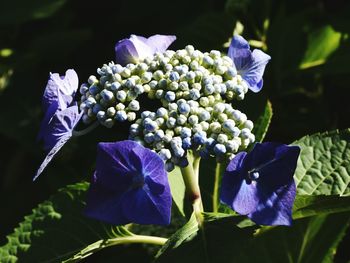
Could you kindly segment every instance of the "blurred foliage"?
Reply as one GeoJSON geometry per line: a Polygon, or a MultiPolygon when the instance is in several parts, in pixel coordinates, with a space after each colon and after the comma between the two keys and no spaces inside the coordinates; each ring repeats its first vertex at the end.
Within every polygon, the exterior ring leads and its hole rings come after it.
{"type": "MultiPolygon", "coordinates": [[[[67,68],[75,68],[82,83],[91,74],[95,74],[97,67],[114,59],[114,45],[117,40],[127,37],[132,33],[148,36],[157,33],[178,35],[172,49],[181,48],[189,43],[204,51],[216,49],[226,52],[228,42],[234,31],[239,32],[250,41],[251,45],[262,49],[273,57],[265,72],[263,92],[257,94],[249,94],[243,103],[234,103],[235,107],[245,109],[249,117],[256,119],[265,107],[267,97],[271,102],[275,112],[266,139],[288,143],[307,134],[350,127],[350,113],[349,94],[350,68],[348,64],[350,60],[350,3],[345,0],[242,0],[172,1],[170,5],[161,0],[147,1],[106,1],[100,2],[53,0],[37,1],[14,0],[2,2],[0,13],[0,136],[1,144],[0,173],[0,203],[6,210],[2,213],[0,243],[5,243],[5,237],[33,207],[66,184],[89,179],[93,171],[96,145],[97,141],[110,141],[126,138],[128,128],[126,124],[110,130],[98,129],[85,137],[70,141],[38,181],[33,184],[31,179],[44,154],[35,137],[42,117],[41,98],[49,72],[64,73],[67,68]]],[[[143,262],[149,258],[140,245],[121,252],[123,256],[143,262]]],[[[336,262],[342,262],[350,255],[343,247],[335,257],[336,262]]],[[[117,247],[101,253],[101,256],[123,251],[117,247]]],[[[342,244],[348,243],[350,238],[348,233],[342,244]]]]}

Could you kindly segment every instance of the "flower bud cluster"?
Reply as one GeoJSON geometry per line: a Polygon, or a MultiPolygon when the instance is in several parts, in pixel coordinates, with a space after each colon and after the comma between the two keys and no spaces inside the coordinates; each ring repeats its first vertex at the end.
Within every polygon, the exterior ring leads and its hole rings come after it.
{"type": "Polygon", "coordinates": [[[156,53],[153,58],[147,58],[137,64],[129,64],[124,67],[118,64],[110,63],[97,70],[100,77],[90,76],[87,82],[80,87],[81,98],[80,109],[84,111],[83,120],[87,124],[96,119],[103,125],[107,127],[112,127],[116,121],[122,122],[127,120],[133,122],[136,118],[136,112],[141,108],[137,99],[141,94],[146,93],[150,99],[160,99],[164,107],[171,103],[181,99],[198,101],[204,108],[216,101],[237,99],[241,101],[248,90],[248,86],[237,73],[232,61],[228,56],[222,56],[220,52],[214,50],[208,53],[203,53],[188,45],[185,49],[176,51],[167,50],[163,53],[156,53]]]}
{"type": "Polygon", "coordinates": [[[230,104],[219,102],[206,107],[202,107],[199,102],[192,100],[187,101],[182,98],[175,103],[169,103],[167,108],[161,107],[155,112],[145,111],[141,113],[141,117],[135,123],[130,126],[130,139],[142,142],[148,147],[155,150],[166,163],[167,170],[171,171],[175,165],[184,166],[188,165],[186,156],[187,150],[197,150],[202,157],[216,156],[219,161],[225,158],[232,158],[237,151],[246,149],[248,145],[255,141],[255,136],[250,132],[253,128],[253,123],[247,119],[246,115],[237,110],[234,110],[230,104]]]}
{"type": "Polygon", "coordinates": [[[236,69],[231,59],[214,50],[204,53],[195,49],[190,45],[184,49],[176,51],[168,50],[162,53],[157,52],[153,57],[148,57],[136,64],[129,63],[124,67],[118,64],[110,63],[104,65],[96,71],[100,77],[90,76],[87,83],[80,87],[81,98],[80,109],[84,112],[82,120],[86,123],[96,120],[108,128],[112,127],[115,122],[132,121],[130,129],[130,139],[136,140],[154,150],[161,156],[166,163],[167,170],[172,170],[174,165],[187,166],[187,150],[197,150],[202,157],[215,156],[220,160],[226,157],[232,158],[237,151],[245,148],[256,139],[252,133],[253,123],[241,112],[232,108],[231,104],[225,103],[234,99],[242,100],[248,90],[248,85],[237,73],[236,69]],[[141,94],[146,94],[148,98],[160,100],[162,107],[155,112],[144,111],[139,115],[140,105],[139,99],[141,94]]]}

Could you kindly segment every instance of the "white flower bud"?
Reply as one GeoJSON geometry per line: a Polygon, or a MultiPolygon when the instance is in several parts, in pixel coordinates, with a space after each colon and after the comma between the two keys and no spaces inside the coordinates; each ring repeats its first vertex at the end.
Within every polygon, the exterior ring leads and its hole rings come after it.
{"type": "Polygon", "coordinates": [[[198,122],[199,120],[197,115],[191,115],[190,117],[189,115],[188,122],[192,125],[198,124],[198,122]]]}
{"type": "Polygon", "coordinates": [[[127,94],[124,90],[121,90],[117,91],[116,97],[119,101],[124,102],[126,100],[127,94]]]}
{"type": "Polygon", "coordinates": [[[96,118],[100,121],[102,121],[106,119],[106,113],[104,111],[100,111],[96,114],[96,118]]]}
{"type": "Polygon", "coordinates": [[[184,125],[187,121],[187,117],[184,115],[180,114],[177,118],[176,123],[179,125],[184,125]]]}
{"type": "Polygon", "coordinates": [[[116,120],[122,122],[127,120],[127,115],[125,111],[124,110],[120,110],[116,112],[115,117],[116,120]]]}
{"type": "Polygon", "coordinates": [[[134,112],[128,112],[127,115],[127,120],[130,122],[134,121],[136,118],[136,113],[134,112]]]}
{"type": "Polygon", "coordinates": [[[113,91],[117,91],[121,88],[121,84],[118,82],[113,82],[111,85],[110,89],[113,91]]]}
{"type": "Polygon", "coordinates": [[[171,153],[170,150],[166,149],[161,149],[158,154],[159,154],[160,157],[165,161],[171,159],[172,155],[171,157],[171,153]]]}
{"type": "Polygon", "coordinates": [[[106,112],[109,117],[113,118],[116,112],[115,108],[113,107],[109,107],[106,112]]]}
{"type": "Polygon", "coordinates": [[[120,75],[125,78],[129,78],[131,76],[131,72],[130,69],[126,68],[125,67],[121,73],[120,71],[120,75]]]}
{"type": "Polygon", "coordinates": [[[169,110],[172,111],[177,111],[178,107],[179,106],[175,103],[170,103],[168,106],[169,110]]]}
{"type": "Polygon", "coordinates": [[[220,133],[221,129],[221,126],[219,122],[213,122],[209,124],[211,125],[210,126],[209,128],[212,132],[216,133],[220,133]]]}
{"type": "Polygon", "coordinates": [[[125,108],[125,105],[122,103],[118,103],[115,107],[117,111],[122,110],[126,109],[125,108]]]}
{"type": "Polygon", "coordinates": [[[228,140],[228,136],[225,134],[219,134],[217,138],[217,141],[222,144],[225,144],[228,140]]]}
{"type": "Polygon", "coordinates": [[[89,75],[88,82],[90,85],[97,84],[98,83],[98,79],[93,75],[91,75],[90,77],[89,75]]]}
{"type": "Polygon", "coordinates": [[[128,108],[129,109],[132,111],[138,111],[140,109],[140,105],[138,101],[137,100],[133,100],[129,103],[128,108]]]}

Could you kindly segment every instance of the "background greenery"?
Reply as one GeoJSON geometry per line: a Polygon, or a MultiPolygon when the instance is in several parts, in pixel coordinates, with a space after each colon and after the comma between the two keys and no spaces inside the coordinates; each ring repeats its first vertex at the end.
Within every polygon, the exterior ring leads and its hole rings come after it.
{"type": "MultiPolygon", "coordinates": [[[[229,39],[235,31],[252,40],[251,44],[263,49],[272,57],[265,74],[263,91],[258,95],[249,93],[245,102],[236,106],[245,110],[252,119],[262,110],[265,102],[262,97],[270,99],[274,112],[269,132],[264,140],[269,140],[290,143],[307,134],[350,127],[350,92],[348,83],[350,79],[350,3],[345,0],[275,0],[219,0],[181,0],[169,2],[161,1],[114,1],[110,0],[93,2],[78,0],[31,0],[13,0],[1,2],[0,17],[0,157],[0,201],[3,208],[0,221],[0,246],[6,242],[5,236],[40,202],[67,184],[89,179],[93,171],[96,145],[97,141],[122,139],[127,137],[127,126],[119,126],[110,130],[100,129],[87,136],[69,142],[37,182],[32,183],[32,178],[44,155],[41,145],[35,140],[42,116],[41,97],[50,71],[64,73],[67,68],[75,68],[82,83],[91,74],[95,74],[97,67],[114,59],[114,46],[117,41],[128,36],[132,33],[147,36],[154,34],[175,34],[178,38],[172,49],[182,48],[188,43],[203,51],[217,49],[226,52],[229,39]]],[[[117,254],[120,260],[148,262],[151,255],[142,247],[137,245],[127,248],[118,247],[96,254],[91,261],[109,254],[117,254]]],[[[335,257],[335,262],[345,262],[350,259],[346,246],[350,241],[349,230],[335,257]]]]}

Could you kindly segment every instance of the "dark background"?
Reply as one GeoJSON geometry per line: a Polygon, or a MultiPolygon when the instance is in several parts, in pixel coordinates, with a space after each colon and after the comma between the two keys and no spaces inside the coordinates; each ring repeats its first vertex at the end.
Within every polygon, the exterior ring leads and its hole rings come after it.
{"type": "MultiPolygon", "coordinates": [[[[154,34],[176,34],[177,40],[170,48],[177,49],[190,44],[203,51],[214,49],[226,52],[224,45],[232,35],[237,21],[244,25],[243,36],[248,39],[258,40],[262,47],[272,58],[266,69],[263,91],[257,95],[249,93],[244,105],[238,104],[237,108],[244,107],[252,119],[261,109],[261,98],[270,98],[274,111],[274,116],[266,140],[290,143],[306,134],[350,127],[350,84],[350,46],[349,42],[350,24],[350,3],[345,0],[284,0],[280,1],[266,0],[230,0],[132,1],[36,0],[1,0],[0,19],[0,204],[2,208],[0,220],[0,246],[6,242],[5,236],[40,202],[67,184],[90,178],[93,168],[97,141],[122,139],[127,137],[127,126],[119,126],[110,130],[100,129],[87,136],[69,142],[37,182],[31,182],[34,173],[44,156],[41,144],[36,141],[36,136],[42,116],[41,98],[50,71],[64,74],[66,69],[72,68],[76,70],[82,83],[102,65],[114,59],[114,46],[117,41],[132,34],[147,36],[154,34]],[[306,61],[317,62],[306,68],[299,66],[306,61]]],[[[145,259],[145,254],[116,249],[131,261],[145,259]]],[[[348,234],[336,256],[336,262],[343,262],[349,253],[345,250],[348,234]]]]}

